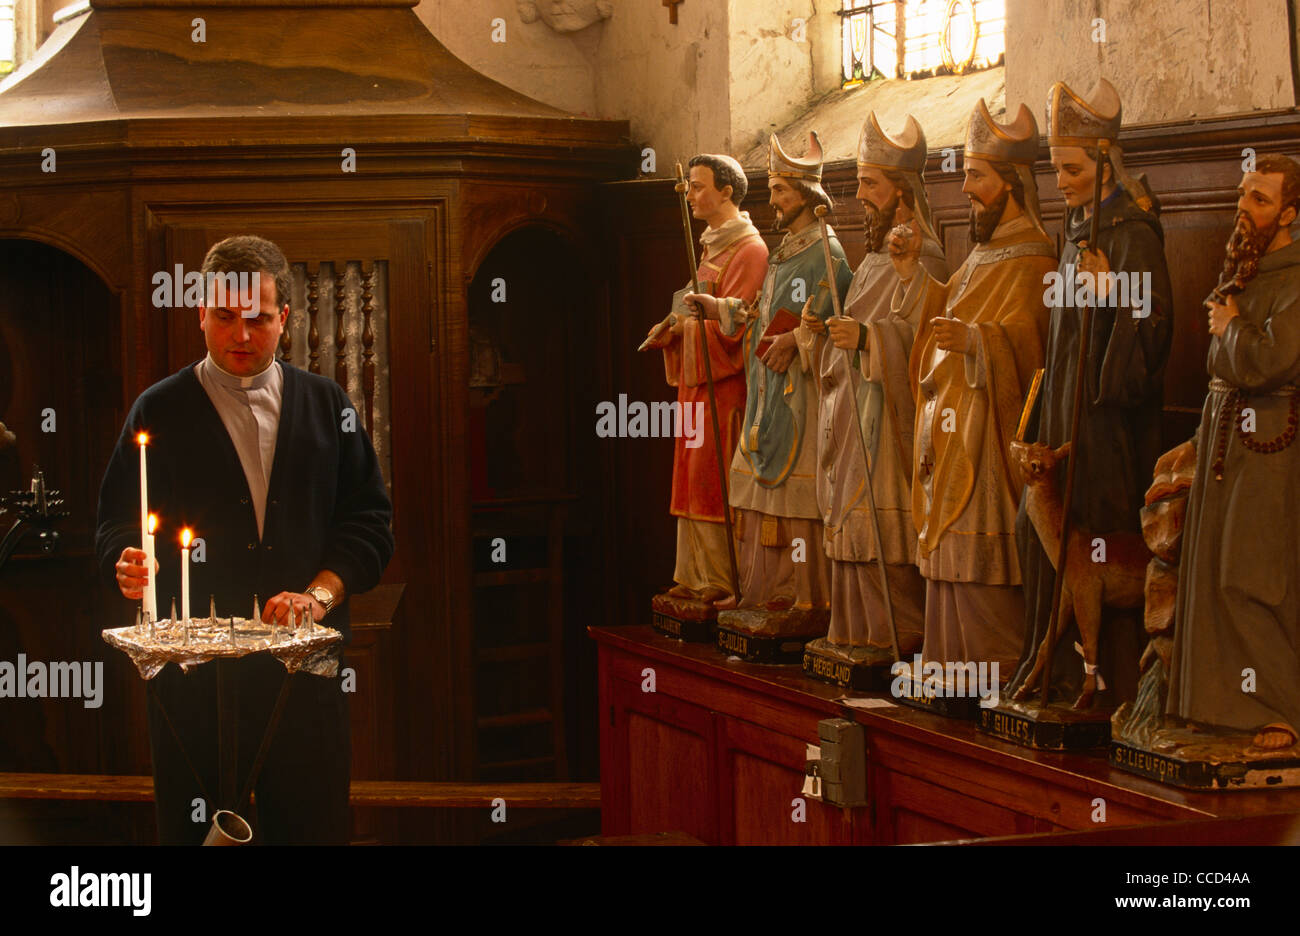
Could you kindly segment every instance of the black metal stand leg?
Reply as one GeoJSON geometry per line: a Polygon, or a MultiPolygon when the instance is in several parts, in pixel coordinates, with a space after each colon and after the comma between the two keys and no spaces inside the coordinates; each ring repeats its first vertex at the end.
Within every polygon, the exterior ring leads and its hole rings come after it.
{"type": "Polygon", "coordinates": [[[291,673],[286,672],[278,695],[264,732],[263,737],[239,800],[236,811],[241,812],[248,802],[279,724],[290,690],[291,673]]]}
{"type": "Polygon", "coordinates": [[[224,660],[215,660],[216,672],[218,720],[218,759],[220,808],[234,810],[237,779],[238,753],[238,678],[229,671],[229,663],[224,660]]]}
{"type": "Polygon", "coordinates": [[[167,711],[157,690],[155,682],[151,679],[146,681],[147,689],[157,707],[174,739],[183,759],[190,770],[200,791],[206,803],[210,805],[213,801],[199,773],[195,767],[167,711]]]}

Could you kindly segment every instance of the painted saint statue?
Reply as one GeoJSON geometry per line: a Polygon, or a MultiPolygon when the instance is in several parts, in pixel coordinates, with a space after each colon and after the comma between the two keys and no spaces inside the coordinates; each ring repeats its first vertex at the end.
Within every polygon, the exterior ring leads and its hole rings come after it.
{"type": "Polygon", "coordinates": [[[1013,440],[1031,377],[1042,364],[1048,317],[1043,301],[1045,277],[1056,269],[1055,246],[1042,227],[1032,166],[1038,154],[1037,125],[1024,104],[1011,124],[996,124],[981,98],[972,117],[965,146],[963,190],[971,201],[970,234],[975,247],[946,284],[932,276],[919,265],[921,231],[890,234],[890,249],[901,282],[895,302],[898,314],[917,317],[921,324],[910,358],[911,384],[916,400],[911,518],[917,531],[917,564],[926,582],[924,657],[927,662],[997,664],[1000,680],[1006,679],[1020,654],[1024,627],[1024,606],[1014,524],[1022,485],[1008,464],[1008,443],[1013,440]]]}
{"type": "Polygon", "coordinates": [[[1233,283],[1209,304],[1209,388],[1196,437],[1179,448],[1195,450],[1196,470],[1189,494],[1180,565],[1167,711],[1181,720],[1243,732],[1256,749],[1300,755],[1296,746],[1300,717],[1300,531],[1295,505],[1300,504],[1300,446],[1295,445],[1300,407],[1300,246],[1288,232],[1300,209],[1300,165],[1288,157],[1266,153],[1241,180],[1236,225],[1226,248],[1225,277],[1233,283]]]}
{"type": "MultiPolygon", "coordinates": [[[[1103,78],[1085,98],[1077,95],[1062,81],[1052,86],[1047,101],[1048,141],[1057,184],[1066,202],[1065,239],[1055,281],[1043,381],[1036,406],[1027,423],[1025,442],[1042,442],[1054,449],[1072,440],[1069,457],[1076,461],[1071,507],[1071,527],[1098,536],[1119,532],[1139,533],[1139,515],[1160,448],[1164,372],[1172,337],[1172,293],[1157,202],[1143,182],[1126,173],[1118,141],[1122,104],[1113,86],[1103,78]],[[1092,309],[1087,363],[1078,438],[1071,440],[1083,305],[1092,309]],[[1088,245],[1093,211],[1098,212],[1098,243],[1088,245]],[[1094,205],[1096,172],[1103,172],[1100,207],[1094,205]],[[1099,167],[1099,142],[1107,142],[1107,154],[1099,167]]],[[[1051,697],[1091,703],[1099,674],[1110,691],[1096,701],[1107,709],[1132,696],[1143,634],[1137,613],[1102,609],[1099,635],[1089,632],[1082,641],[1100,642],[1099,664],[1089,664],[1074,650],[1081,638],[1074,624],[1055,640],[1051,697]]],[[[1033,668],[1051,617],[1056,556],[1047,556],[1029,518],[1027,498],[1022,498],[1016,526],[1026,599],[1026,640],[1019,667],[1008,688],[1018,698],[1037,697],[1042,675],[1033,668]]]]}
{"type": "Polygon", "coordinates": [[[877,563],[885,562],[900,653],[907,657],[920,646],[923,634],[925,585],[915,565],[917,537],[911,514],[915,404],[909,384],[908,361],[920,322],[921,304],[912,303],[903,316],[890,307],[899,279],[886,248],[886,234],[898,224],[915,224],[922,235],[919,264],[936,282],[948,280],[948,265],[932,226],[924,181],[927,145],[920,125],[911,115],[897,140],[885,134],[872,111],[862,126],[857,155],[858,198],[865,210],[866,254],[850,284],[842,316],[825,322],[808,314],[798,331],[805,367],[815,376],[820,397],[817,443],[816,486],[831,574],[831,621],[827,637],[813,642],[809,649],[867,665],[893,662],[893,639],[877,563]],[[870,461],[872,490],[883,550],[876,541],[867,493],[864,448],[870,461]]]}
{"type": "Polygon", "coordinates": [[[757,303],[747,308],[739,299],[720,300],[691,295],[685,301],[704,306],[705,314],[720,319],[724,334],[742,333],[747,390],[744,416],[730,472],[730,502],[734,510],[742,598],[737,609],[719,613],[719,627],[757,628],[767,636],[822,635],[829,617],[829,582],[815,482],[817,397],[813,376],[801,361],[794,333],[803,310],[824,321],[832,312],[831,288],[843,294],[851,277],[843,250],[831,231],[829,242],[836,269],[828,278],[821,231],[813,210],[819,203],[830,207],[830,198],[821,187],[822,151],[816,135],[811,133],[809,155],[799,160],[785,154],[775,136],[771,137],[768,182],[778,230],[786,235],[771,256],[757,303]]]}
{"type": "MultiPolygon", "coordinates": [[[[681,433],[675,441],[670,513],[677,518],[677,546],[673,585],[668,596],[712,603],[732,596],[731,570],[723,516],[728,507],[717,466],[719,459],[731,460],[745,403],[745,373],[741,333],[726,334],[717,321],[704,321],[722,445],[719,452],[711,432],[710,403],[697,318],[679,306],[668,329],[652,329],[647,347],[662,347],[667,383],[676,388],[683,414],[689,406],[699,437],[690,441],[681,433]]],[[[739,162],[727,155],[701,154],[690,159],[688,198],[694,217],[706,221],[698,272],[701,289],[716,297],[733,297],[745,304],[752,303],[766,275],[768,250],[748,214],[739,209],[749,185],[739,162]]]]}

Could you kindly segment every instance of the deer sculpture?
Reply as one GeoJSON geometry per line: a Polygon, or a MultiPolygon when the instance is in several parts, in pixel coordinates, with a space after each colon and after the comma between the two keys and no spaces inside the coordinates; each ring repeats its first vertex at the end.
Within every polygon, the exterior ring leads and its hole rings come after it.
{"type": "MultiPolygon", "coordinates": [[[[1098,639],[1102,606],[1123,609],[1142,608],[1146,570],[1151,554],[1140,532],[1097,533],[1075,527],[1070,532],[1066,557],[1060,610],[1054,637],[1045,633],[1033,669],[1012,698],[1022,702],[1040,687],[1044,666],[1050,668],[1048,644],[1056,645],[1072,619],[1078,623],[1085,676],[1081,692],[1072,707],[1077,710],[1089,709],[1100,682],[1097,670],[1098,639]],[[1103,560],[1094,558],[1100,546],[1098,539],[1104,542],[1103,560]]],[[[1059,555],[1063,508],[1057,468],[1070,456],[1072,442],[1053,449],[1041,442],[1032,443],[1010,442],[1010,455],[1025,484],[1027,513],[1050,561],[1056,564],[1059,555]]]]}

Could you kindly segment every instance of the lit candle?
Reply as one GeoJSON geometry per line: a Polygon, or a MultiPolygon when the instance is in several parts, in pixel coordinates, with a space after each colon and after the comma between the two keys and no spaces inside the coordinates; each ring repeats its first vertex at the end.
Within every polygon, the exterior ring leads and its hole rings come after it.
{"type": "Polygon", "coordinates": [[[192,534],[189,528],[183,528],[181,536],[182,548],[181,552],[182,584],[181,597],[182,619],[185,625],[187,634],[190,618],[190,572],[189,568],[190,562],[190,551],[189,547],[192,539],[192,534]]]}
{"type": "MultiPolygon", "coordinates": [[[[136,439],[139,449],[139,476],[142,548],[148,555],[150,534],[147,487],[147,462],[146,451],[149,438],[146,432],[139,432],[136,439]]],[[[145,613],[151,610],[149,603],[150,592],[147,586],[142,599],[145,613]]],[[[153,576],[152,565],[146,561],[147,574],[150,580],[153,576]]]]}
{"type": "Polygon", "coordinates": [[[144,598],[146,605],[146,611],[151,614],[155,622],[158,617],[158,610],[156,594],[155,569],[154,569],[156,553],[154,532],[158,523],[158,517],[151,513],[147,516],[144,550],[146,554],[145,563],[148,582],[145,588],[144,598]]]}

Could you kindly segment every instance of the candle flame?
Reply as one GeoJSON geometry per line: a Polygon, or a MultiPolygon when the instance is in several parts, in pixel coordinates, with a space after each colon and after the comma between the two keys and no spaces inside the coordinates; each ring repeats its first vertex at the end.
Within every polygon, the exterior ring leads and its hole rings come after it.
{"type": "Polygon", "coordinates": [[[136,438],[137,443],[142,446],[146,446],[149,441],[149,435],[145,432],[139,432],[136,438]]]}
{"type": "Polygon", "coordinates": [[[192,534],[189,528],[183,528],[181,536],[181,540],[183,548],[189,548],[192,538],[192,534]]]}
{"type": "Polygon", "coordinates": [[[152,535],[155,531],[158,524],[158,518],[156,514],[150,513],[148,519],[148,532],[152,535]]]}

